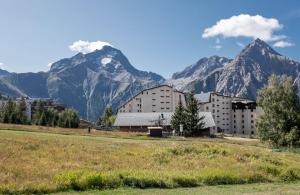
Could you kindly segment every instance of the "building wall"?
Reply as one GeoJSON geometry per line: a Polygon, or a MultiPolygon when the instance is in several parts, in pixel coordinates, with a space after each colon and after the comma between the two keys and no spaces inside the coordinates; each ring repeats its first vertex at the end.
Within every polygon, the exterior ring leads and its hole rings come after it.
{"type": "Polygon", "coordinates": [[[243,99],[234,97],[226,96],[221,95],[223,94],[214,93],[210,93],[210,100],[207,102],[199,102],[200,111],[211,112],[216,125],[216,127],[212,127],[211,132],[212,134],[219,133],[231,134],[244,135],[252,135],[256,134],[255,124],[258,117],[261,112],[261,108],[255,106],[255,109],[252,109],[246,105],[246,109],[232,109],[233,102],[245,102],[242,104],[246,104],[251,101],[243,99]]]}
{"type": "Polygon", "coordinates": [[[202,103],[199,104],[199,107],[200,111],[211,112],[216,125],[216,127],[212,127],[212,132],[210,133],[217,133],[219,132],[230,133],[231,129],[232,129],[231,122],[231,104],[232,98],[228,96],[223,96],[219,94],[213,93],[211,93],[210,98],[210,102],[202,103]]]}
{"type": "Polygon", "coordinates": [[[144,90],[137,95],[131,99],[121,107],[119,108],[118,112],[174,112],[180,100],[180,98],[184,107],[186,105],[185,98],[183,93],[177,91],[171,87],[166,85],[163,85],[158,87],[144,90]]]}

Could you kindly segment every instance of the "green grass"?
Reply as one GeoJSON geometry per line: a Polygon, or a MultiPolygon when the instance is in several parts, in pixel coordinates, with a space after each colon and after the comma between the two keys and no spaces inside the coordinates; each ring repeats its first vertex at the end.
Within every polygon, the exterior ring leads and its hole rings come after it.
{"type": "Polygon", "coordinates": [[[300,183],[298,182],[296,183],[282,183],[254,184],[232,185],[205,186],[190,188],[163,189],[157,189],[151,188],[147,189],[127,188],[121,188],[109,190],[101,190],[103,191],[96,190],[92,190],[80,192],[76,191],[70,191],[66,192],[56,193],[58,195],[76,194],[87,195],[99,194],[104,195],[150,195],[154,194],[161,195],[159,194],[168,195],[184,195],[189,194],[194,195],[192,194],[211,195],[236,195],[240,194],[263,195],[300,195],[300,183]]]}
{"type": "Polygon", "coordinates": [[[63,129],[63,135],[56,129],[45,130],[36,128],[32,131],[26,127],[25,131],[5,130],[0,130],[0,193],[45,193],[74,190],[78,191],[119,189],[124,190],[135,188],[142,189],[151,188],[162,188],[179,190],[183,187],[188,187],[192,190],[197,188],[192,187],[219,185],[243,184],[248,185],[252,183],[268,183],[300,181],[300,154],[287,151],[275,152],[257,141],[239,141],[220,139],[149,139],[145,136],[115,132],[111,133],[98,132],[90,134],[86,134],[77,130],[71,131],[66,135],[63,129]]]}

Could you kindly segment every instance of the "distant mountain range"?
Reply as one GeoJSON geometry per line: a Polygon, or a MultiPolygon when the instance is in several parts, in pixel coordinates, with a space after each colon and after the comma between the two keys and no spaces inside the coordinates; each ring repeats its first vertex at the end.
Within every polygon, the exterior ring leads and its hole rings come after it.
{"type": "Polygon", "coordinates": [[[255,99],[257,90],[261,88],[266,84],[268,77],[272,74],[280,75],[285,74],[291,76],[295,79],[295,83],[300,83],[300,64],[276,52],[267,44],[259,39],[257,39],[248,45],[233,59],[229,59],[224,57],[214,56],[207,58],[203,58],[194,64],[187,67],[182,71],[174,73],[171,79],[166,80],[160,75],[150,72],[141,71],[134,68],[123,53],[119,50],[110,46],[104,46],[102,49],[86,54],[79,53],[73,57],[60,60],[52,64],[51,68],[48,72],[28,73],[10,73],[0,69],[0,93],[12,96],[27,96],[37,98],[51,98],[55,101],[65,104],[78,110],[82,118],[95,121],[104,110],[107,105],[112,105],[115,110],[118,107],[128,99],[143,89],[165,83],[172,85],[178,89],[184,91],[206,92],[211,91],[216,91],[229,95],[233,95],[255,99]]]}
{"type": "Polygon", "coordinates": [[[208,58],[204,58],[200,60],[195,64],[189,66],[182,71],[173,74],[172,79],[168,80],[167,83],[172,84],[180,90],[187,91],[193,90],[196,92],[200,92],[217,91],[228,95],[232,95],[254,99],[256,98],[257,90],[263,87],[267,82],[268,77],[272,74],[281,75],[285,74],[290,76],[297,81],[299,80],[300,65],[299,62],[294,61],[287,57],[283,56],[275,51],[270,46],[260,39],[257,39],[248,45],[233,59],[229,59],[222,57],[215,56],[208,58]]]}

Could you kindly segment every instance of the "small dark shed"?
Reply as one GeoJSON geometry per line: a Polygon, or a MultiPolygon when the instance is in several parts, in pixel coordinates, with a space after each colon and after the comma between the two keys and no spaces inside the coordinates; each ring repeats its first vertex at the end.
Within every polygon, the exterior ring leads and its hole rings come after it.
{"type": "Polygon", "coordinates": [[[148,127],[149,133],[150,136],[153,137],[162,137],[163,128],[161,127],[148,127]]]}

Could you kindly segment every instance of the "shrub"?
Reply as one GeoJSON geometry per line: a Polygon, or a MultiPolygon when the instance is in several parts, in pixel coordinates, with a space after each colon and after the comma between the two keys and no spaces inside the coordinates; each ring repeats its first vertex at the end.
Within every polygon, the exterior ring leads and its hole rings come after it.
{"type": "Polygon", "coordinates": [[[194,187],[199,186],[199,183],[197,179],[193,177],[189,176],[179,176],[181,177],[177,177],[173,178],[173,182],[174,182],[176,186],[183,187],[194,187]]]}
{"type": "Polygon", "coordinates": [[[294,181],[298,179],[300,179],[300,169],[298,168],[288,168],[286,169],[281,173],[280,178],[284,181],[294,181]]]}
{"type": "Polygon", "coordinates": [[[278,176],[281,172],[281,170],[276,166],[272,164],[266,163],[265,163],[259,166],[260,171],[261,170],[268,174],[272,175],[273,176],[278,176]]]}
{"type": "Polygon", "coordinates": [[[203,184],[210,185],[216,185],[233,184],[240,184],[245,183],[245,180],[234,175],[228,172],[223,171],[219,170],[213,170],[206,172],[205,172],[200,176],[200,180],[203,184]]]}

